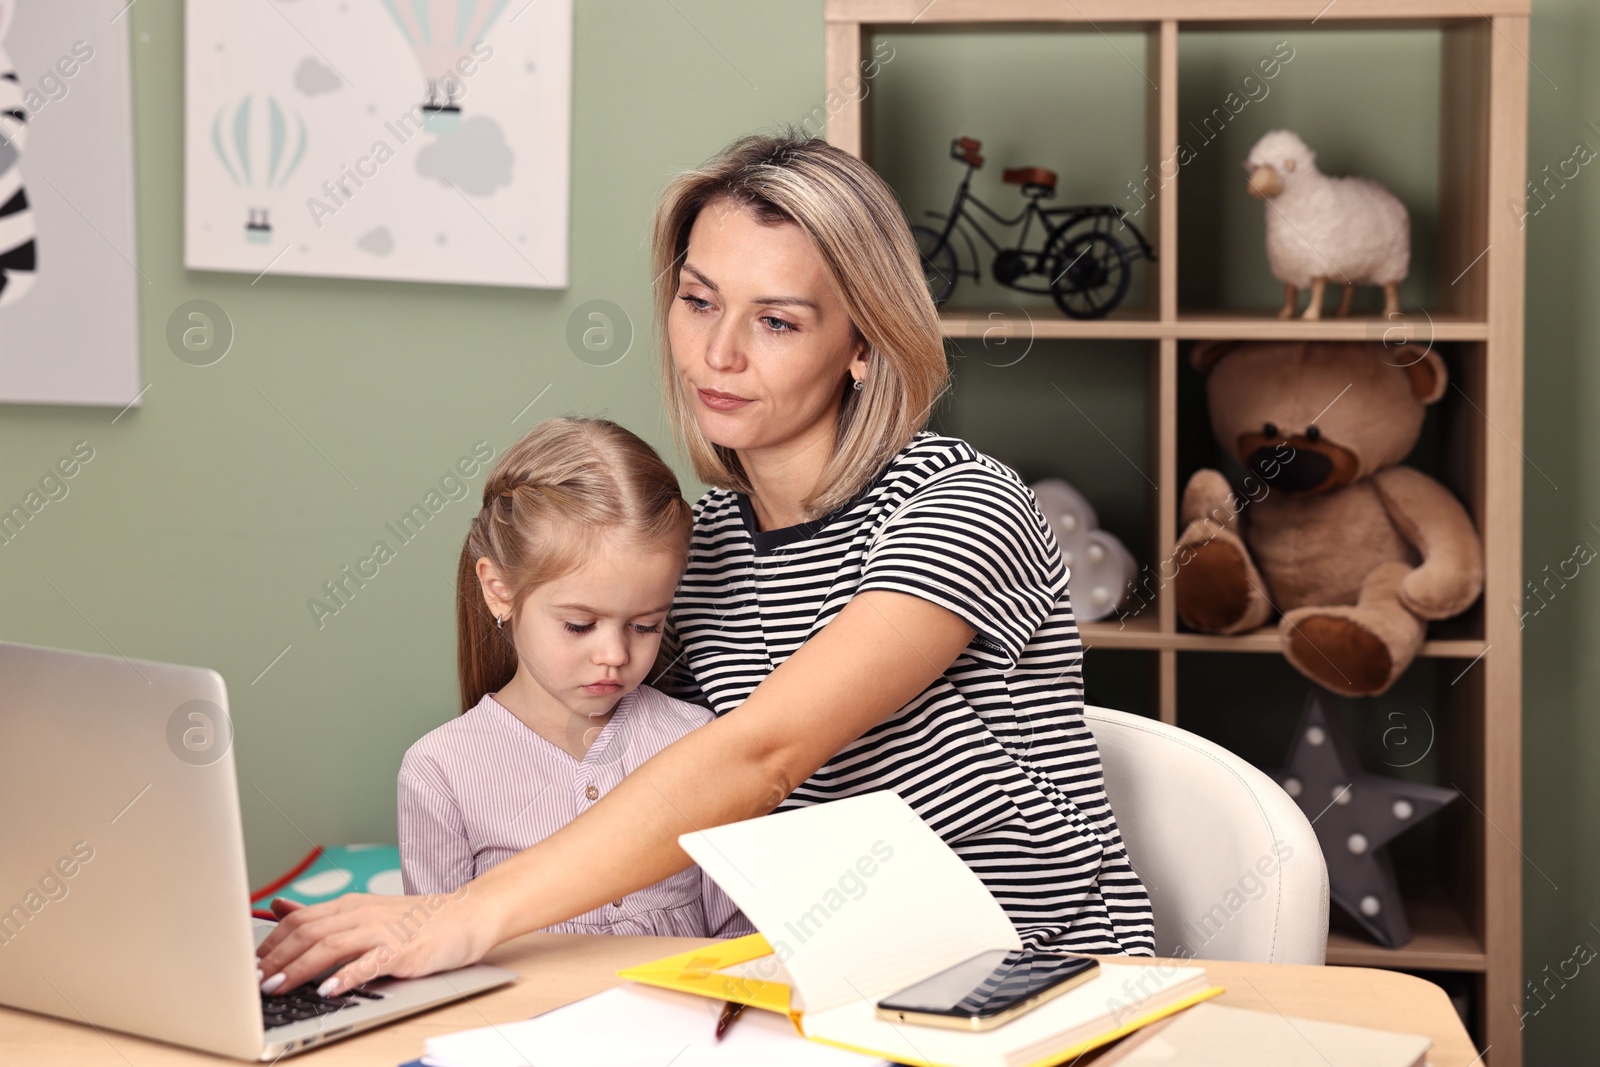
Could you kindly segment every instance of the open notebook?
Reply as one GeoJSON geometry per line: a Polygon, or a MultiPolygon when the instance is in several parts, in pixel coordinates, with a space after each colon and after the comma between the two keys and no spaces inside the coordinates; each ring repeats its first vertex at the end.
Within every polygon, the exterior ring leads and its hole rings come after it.
{"type": "Polygon", "coordinates": [[[708,946],[620,972],[632,980],[788,1014],[801,1034],[816,1041],[924,1067],[1039,1067],[1064,1061],[1220,992],[1198,967],[1103,961],[1099,977],[987,1033],[971,1033],[876,1019],[876,1001],[986,950],[1022,948],[1016,929],[978,877],[897,795],[887,790],[684,835],[679,843],[743,910],[761,934],[708,946]]]}

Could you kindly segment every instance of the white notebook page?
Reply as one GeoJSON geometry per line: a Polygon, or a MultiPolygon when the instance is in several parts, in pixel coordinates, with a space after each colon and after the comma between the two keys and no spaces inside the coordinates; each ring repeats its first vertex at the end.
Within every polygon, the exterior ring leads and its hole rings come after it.
{"type": "Polygon", "coordinates": [[[984,951],[1022,947],[1014,926],[977,876],[895,793],[881,791],[683,835],[679,843],[731,897],[769,941],[791,976],[809,1013],[858,1000],[876,1000],[984,951]]]}

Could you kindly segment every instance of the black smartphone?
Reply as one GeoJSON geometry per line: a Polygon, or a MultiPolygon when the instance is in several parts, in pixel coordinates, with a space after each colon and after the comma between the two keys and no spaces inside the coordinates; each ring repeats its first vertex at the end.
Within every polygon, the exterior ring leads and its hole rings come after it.
{"type": "Polygon", "coordinates": [[[878,1019],[975,1031],[991,1029],[1097,976],[1099,961],[1081,955],[1035,950],[995,950],[978,955],[879,1001],[875,1009],[878,1019]]]}

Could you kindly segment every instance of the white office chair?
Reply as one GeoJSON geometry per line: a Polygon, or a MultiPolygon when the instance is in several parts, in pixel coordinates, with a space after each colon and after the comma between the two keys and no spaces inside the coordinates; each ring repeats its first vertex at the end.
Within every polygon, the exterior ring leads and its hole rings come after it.
{"type": "Polygon", "coordinates": [[[1099,746],[1107,794],[1133,864],[1149,892],[1154,912],[1157,954],[1161,956],[1318,965],[1325,963],[1329,899],[1326,866],[1312,826],[1291,798],[1273,780],[1237,756],[1197,735],[1149,718],[1086,705],[1083,712],[1099,746]]]}

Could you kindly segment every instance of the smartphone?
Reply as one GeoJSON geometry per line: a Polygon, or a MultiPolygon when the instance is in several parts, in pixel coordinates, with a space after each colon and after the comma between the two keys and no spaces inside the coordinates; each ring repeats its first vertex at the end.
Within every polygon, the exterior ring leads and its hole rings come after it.
{"type": "Polygon", "coordinates": [[[996,950],[983,953],[877,1002],[875,1015],[883,1020],[976,1031],[994,1028],[1097,976],[1099,961],[1081,955],[1027,949],[1019,951],[996,950]]]}

